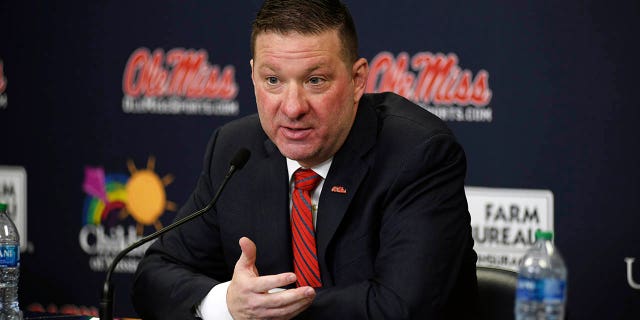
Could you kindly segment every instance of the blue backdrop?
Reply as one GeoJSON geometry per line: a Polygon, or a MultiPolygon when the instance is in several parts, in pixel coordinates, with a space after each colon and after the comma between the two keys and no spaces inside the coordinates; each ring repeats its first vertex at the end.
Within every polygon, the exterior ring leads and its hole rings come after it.
{"type": "MultiPolygon", "coordinates": [[[[157,222],[167,225],[194,186],[208,137],[218,125],[256,111],[249,71],[249,28],[261,1],[222,2],[186,1],[2,1],[0,5],[0,165],[25,167],[27,174],[28,246],[23,253],[20,296],[21,308],[94,311],[104,276],[104,263],[135,236],[142,219],[127,204],[141,196],[130,190],[135,173],[148,169],[163,183],[146,200],[162,205],[157,222]],[[127,70],[136,76],[127,79],[127,70]]],[[[369,89],[392,88],[416,95],[421,68],[414,64],[421,56],[453,63],[426,75],[453,76],[449,89],[460,89],[459,100],[437,94],[436,85],[417,101],[446,118],[467,152],[469,167],[466,185],[506,188],[545,189],[554,192],[556,241],[569,267],[569,314],[572,319],[640,319],[640,313],[639,264],[625,263],[625,258],[640,258],[640,201],[638,137],[639,109],[637,94],[639,68],[640,4],[634,0],[608,1],[430,1],[400,0],[381,2],[347,0],[360,34],[360,54],[371,61],[383,56],[392,57],[369,89]]],[[[136,256],[116,276],[117,313],[134,315],[129,300],[131,273],[136,256]]],[[[151,233],[155,226],[147,224],[143,234],[151,233]]]]}

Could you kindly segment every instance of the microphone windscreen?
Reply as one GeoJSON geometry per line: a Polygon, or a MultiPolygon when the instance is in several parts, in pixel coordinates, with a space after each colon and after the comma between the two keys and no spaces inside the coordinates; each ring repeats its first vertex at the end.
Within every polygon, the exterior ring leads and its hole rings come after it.
{"type": "Polygon", "coordinates": [[[235,167],[236,170],[241,170],[248,160],[250,156],[250,151],[245,148],[240,148],[236,153],[230,162],[230,165],[235,167]]]}

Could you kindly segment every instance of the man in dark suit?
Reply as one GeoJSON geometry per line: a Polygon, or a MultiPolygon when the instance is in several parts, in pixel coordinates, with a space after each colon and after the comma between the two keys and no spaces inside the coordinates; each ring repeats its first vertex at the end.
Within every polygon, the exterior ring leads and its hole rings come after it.
{"type": "Polygon", "coordinates": [[[148,250],[136,273],[133,296],[136,309],[144,319],[234,318],[395,319],[448,319],[471,318],[476,295],[475,256],[464,189],[466,166],[464,152],[442,120],[396,94],[363,94],[369,67],[366,60],[357,56],[357,38],[350,14],[338,0],[266,0],[253,25],[251,64],[258,114],[231,122],[216,130],[209,143],[196,189],[177,217],[181,218],[207,204],[227,171],[230,158],[241,146],[251,151],[247,165],[232,178],[213,210],[159,239],[148,250]]]}

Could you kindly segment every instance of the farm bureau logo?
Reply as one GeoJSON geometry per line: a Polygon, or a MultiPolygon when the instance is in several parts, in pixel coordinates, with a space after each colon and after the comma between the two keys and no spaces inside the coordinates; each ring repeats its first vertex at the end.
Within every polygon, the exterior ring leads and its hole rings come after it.
{"type": "Polygon", "coordinates": [[[7,80],[5,76],[4,75],[4,67],[3,62],[4,61],[0,60],[0,109],[4,109],[7,108],[8,103],[8,99],[6,94],[5,92],[7,85],[7,80]]]}
{"type": "MultiPolygon", "coordinates": [[[[145,226],[152,226],[157,230],[163,227],[159,219],[165,210],[176,211],[176,204],[166,199],[165,187],[173,181],[173,175],[166,175],[162,177],[155,173],[155,157],[148,158],[146,169],[138,169],[132,160],[128,160],[127,165],[130,175],[114,173],[106,173],[102,167],[86,167],[82,188],[86,194],[83,211],[83,226],[79,234],[79,243],[82,250],[90,256],[89,265],[92,271],[106,271],[114,257],[122,250],[142,237],[145,226]],[[129,216],[135,221],[135,225],[125,221],[129,216]],[[129,224],[123,227],[122,223],[129,224]]],[[[116,272],[133,273],[144,253],[150,244],[146,244],[134,250],[123,259],[116,269],[116,272]]]]}
{"type": "Polygon", "coordinates": [[[553,203],[553,193],[549,190],[517,189],[510,189],[464,186],[471,219],[472,234],[474,241],[474,249],[478,256],[477,265],[502,268],[517,271],[519,263],[526,252],[535,242],[535,230],[539,229],[553,231],[554,208],[553,203]]]}
{"type": "Polygon", "coordinates": [[[488,106],[491,101],[492,95],[489,85],[489,73],[485,70],[480,70],[474,78],[471,71],[459,68],[457,55],[450,53],[446,55],[440,53],[420,52],[411,57],[405,52],[400,52],[396,58],[390,52],[381,52],[372,59],[370,66],[370,72],[367,85],[367,92],[377,92],[392,91],[416,103],[446,121],[479,122],[491,122],[493,118],[492,109],[488,106]]]}
{"type": "Polygon", "coordinates": [[[235,67],[228,65],[221,69],[219,65],[211,65],[208,61],[208,53],[204,50],[197,50],[177,48],[171,50],[166,53],[161,49],[157,49],[152,53],[146,48],[139,48],[132,53],[125,68],[123,78],[123,93],[122,108],[125,113],[139,113],[202,115],[233,116],[239,114],[239,105],[235,99],[238,92],[238,86],[235,80],[235,67]]]}
{"type": "Polygon", "coordinates": [[[629,257],[625,257],[624,261],[625,261],[627,268],[627,281],[629,286],[634,289],[639,290],[640,290],[640,283],[639,283],[634,280],[633,273],[633,264],[635,260],[635,258],[629,257]]]}

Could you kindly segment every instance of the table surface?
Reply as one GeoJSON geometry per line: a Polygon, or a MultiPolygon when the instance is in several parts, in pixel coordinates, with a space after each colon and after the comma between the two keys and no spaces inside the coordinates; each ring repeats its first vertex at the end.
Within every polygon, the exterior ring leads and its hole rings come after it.
{"type": "MultiPolygon", "coordinates": [[[[24,310],[23,315],[24,320],[44,320],[48,319],[57,320],[99,320],[99,318],[90,316],[72,315],[66,315],[45,313],[25,311],[24,310]]],[[[138,320],[140,319],[126,318],[116,318],[116,320],[138,320]]]]}
{"type": "Polygon", "coordinates": [[[43,320],[48,319],[71,320],[88,320],[93,318],[90,316],[67,315],[54,314],[42,313],[38,313],[25,311],[23,314],[24,320],[37,320],[35,319],[43,320]]]}

